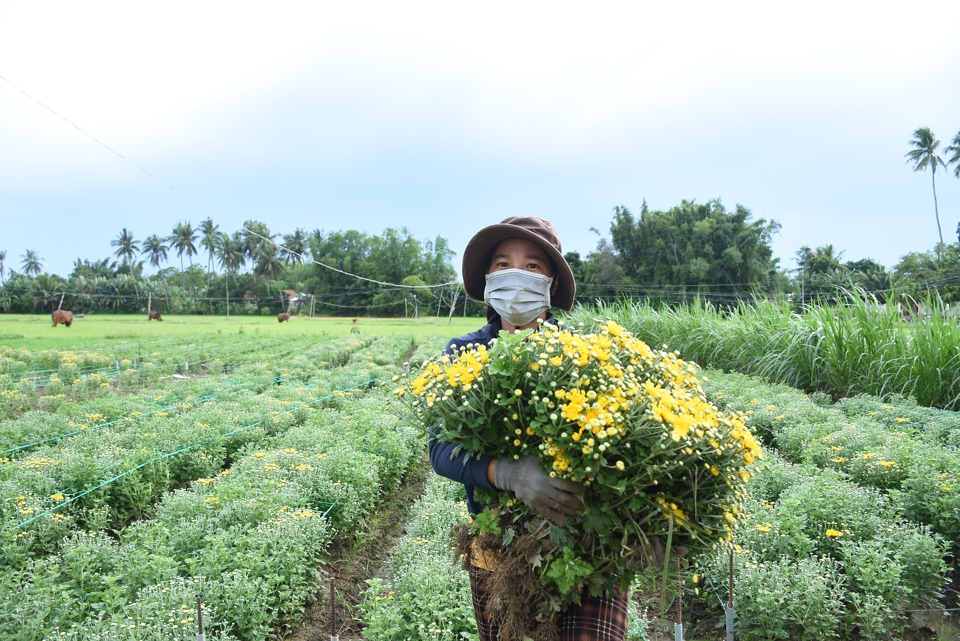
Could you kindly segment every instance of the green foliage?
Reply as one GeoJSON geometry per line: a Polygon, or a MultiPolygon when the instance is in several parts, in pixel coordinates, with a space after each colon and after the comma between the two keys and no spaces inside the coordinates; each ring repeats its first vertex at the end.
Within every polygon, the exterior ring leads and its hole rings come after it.
{"type": "Polygon", "coordinates": [[[360,314],[407,316],[436,314],[437,295],[433,289],[418,289],[390,290],[368,281],[360,281],[342,272],[354,274],[376,281],[408,285],[435,284],[454,280],[455,272],[448,262],[454,254],[443,237],[422,243],[413,238],[407,228],[388,228],[379,236],[368,235],[358,231],[334,232],[323,236],[316,234],[311,237],[311,253],[316,261],[329,267],[313,264],[306,268],[305,287],[317,296],[316,312],[327,314],[360,314]]]}
{"type": "MultiPolygon", "coordinates": [[[[443,237],[421,242],[411,237],[408,230],[388,228],[378,237],[355,231],[336,232],[325,237],[318,229],[308,235],[302,228],[289,235],[272,234],[265,223],[247,219],[243,230],[227,236],[208,218],[195,228],[189,221],[179,221],[169,237],[150,235],[141,244],[126,227],[111,243],[122,262],[77,258],[69,279],[43,273],[39,256],[30,249],[23,265],[24,273],[12,272],[0,285],[0,311],[19,313],[49,313],[61,305],[75,313],[146,313],[147,307],[165,314],[276,314],[292,307],[294,312],[309,310],[311,299],[305,295],[292,301],[284,289],[315,296],[315,313],[334,315],[412,316],[437,314],[438,292],[427,286],[455,280],[456,273],[449,262],[454,254],[443,237]],[[302,265],[309,255],[324,264],[370,280],[361,280],[316,264],[302,265]],[[198,244],[207,252],[207,268],[192,263],[198,244]],[[385,288],[371,281],[411,285],[422,289],[385,288]],[[137,254],[159,272],[143,278],[144,260],[135,260],[137,254]],[[163,266],[173,254],[177,257],[179,268],[163,266]],[[212,273],[215,262],[225,271],[220,274],[212,273]]],[[[442,294],[448,308],[452,291],[442,294]]],[[[461,310],[467,299],[461,293],[459,304],[461,310]]],[[[473,313],[482,313],[482,307],[473,306],[473,313]]]]}
{"type": "MultiPolygon", "coordinates": [[[[750,517],[735,534],[736,549],[735,562],[737,613],[744,639],[848,638],[853,628],[878,636],[902,630],[907,621],[906,609],[935,607],[946,581],[945,542],[927,528],[904,520],[901,508],[877,491],[851,483],[840,472],[793,465],[769,456],[748,485],[752,497],[746,506],[750,517]]],[[[726,585],[727,557],[724,551],[700,559],[712,585],[726,585]]]]}
{"type": "Polygon", "coordinates": [[[756,289],[766,290],[770,283],[770,270],[775,270],[776,260],[772,258],[771,239],[780,229],[779,223],[762,219],[751,221],[752,212],[739,204],[733,212],[728,212],[718,199],[702,204],[687,200],[665,212],[649,210],[645,204],[638,220],[624,207],[615,208],[611,229],[612,245],[618,255],[618,263],[628,277],[645,288],[730,293],[730,283],[735,284],[735,291],[746,292],[756,289]]]}
{"type": "MultiPolygon", "coordinates": [[[[907,518],[930,527],[955,545],[960,544],[960,459],[956,413],[917,406],[915,400],[898,397],[886,402],[878,398],[862,395],[825,407],[818,405],[801,392],[781,385],[770,385],[757,378],[712,371],[704,384],[712,400],[720,405],[745,412],[761,437],[788,461],[835,471],[863,486],[880,489],[896,499],[907,518]]],[[[774,484],[774,490],[765,490],[757,495],[766,500],[777,500],[779,495],[774,484]]]]}
{"type": "Polygon", "coordinates": [[[575,553],[572,548],[565,548],[562,556],[556,557],[549,565],[544,574],[546,578],[556,584],[561,594],[567,594],[596,570],[593,566],[575,553]]]}
{"type": "MultiPolygon", "coordinates": [[[[777,639],[804,641],[838,638],[843,621],[844,580],[835,561],[815,557],[794,559],[785,557],[765,562],[739,557],[735,572],[737,579],[737,596],[736,613],[740,621],[739,636],[746,641],[777,639]]],[[[722,566],[726,558],[720,558],[718,565],[722,566]]]]}
{"type": "MultiPolygon", "coordinates": [[[[232,375],[237,382],[264,384],[258,395],[241,388],[228,391],[220,380],[221,397],[185,396],[163,415],[141,413],[102,429],[91,429],[3,463],[4,482],[6,524],[0,530],[7,579],[0,585],[0,623],[27,616],[32,622],[13,635],[25,639],[47,639],[51,630],[70,638],[180,638],[196,632],[193,610],[197,590],[203,590],[209,638],[263,639],[301,617],[305,603],[315,590],[318,565],[335,533],[355,529],[384,493],[394,488],[423,449],[422,437],[386,412],[383,394],[334,394],[337,411],[316,403],[349,379],[396,375],[398,355],[412,349],[408,336],[380,340],[351,338],[315,347],[284,359],[236,368],[232,375]],[[157,451],[180,453],[122,476],[62,510],[57,509],[24,528],[15,523],[67,497],[52,495],[73,475],[81,480],[120,472],[157,451]],[[135,620],[135,632],[117,623],[135,620]],[[140,445],[123,447],[126,438],[140,445]],[[330,369],[331,359],[342,366],[330,369]]],[[[136,406],[125,399],[96,406],[116,416],[136,406]]],[[[183,381],[182,393],[197,384],[216,389],[209,381],[183,381]]],[[[72,415],[89,421],[89,404],[72,415]]],[[[154,391],[153,400],[166,400],[154,391]]]]}
{"type": "Polygon", "coordinates": [[[364,638],[375,640],[386,639],[405,639],[429,641],[451,641],[455,639],[473,639],[477,634],[467,573],[458,564],[452,563],[448,534],[452,528],[468,519],[462,485],[432,474],[423,495],[411,509],[406,527],[406,534],[396,548],[385,579],[370,579],[359,608],[363,614],[364,638]]]}
{"type": "MultiPolygon", "coordinates": [[[[800,391],[747,376],[711,371],[704,384],[714,403],[745,412],[768,444],[781,454],[769,452],[748,483],[747,521],[735,533],[737,613],[745,639],[849,638],[856,629],[861,638],[899,638],[908,622],[908,609],[936,608],[948,579],[945,559],[960,539],[958,524],[960,457],[955,446],[944,442],[953,437],[948,425],[956,426],[956,413],[919,407],[914,400],[900,398],[887,401],[863,395],[839,403],[817,402],[800,391]],[[810,618],[815,612],[823,612],[822,618],[810,618]]],[[[726,578],[726,556],[720,553],[701,561],[712,584],[723,585],[726,578]]]]}

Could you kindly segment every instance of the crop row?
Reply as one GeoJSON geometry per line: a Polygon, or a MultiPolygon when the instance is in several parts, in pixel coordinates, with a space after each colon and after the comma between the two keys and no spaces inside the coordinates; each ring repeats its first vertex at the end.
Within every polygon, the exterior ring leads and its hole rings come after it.
{"type": "Polygon", "coordinates": [[[453,559],[448,534],[454,527],[468,520],[463,485],[430,473],[423,495],[410,510],[404,536],[395,549],[386,572],[386,580],[377,578],[369,580],[360,609],[365,624],[364,637],[370,639],[434,639],[444,641],[475,637],[477,633],[473,612],[468,575],[453,559]]]}
{"type": "Polygon", "coordinates": [[[907,518],[929,526],[956,546],[960,546],[960,413],[921,407],[909,399],[898,398],[888,402],[876,397],[862,395],[831,404],[824,395],[809,396],[795,389],[781,385],[770,385],[754,377],[712,371],[704,386],[713,402],[749,413],[751,424],[765,444],[776,448],[786,461],[839,471],[858,485],[881,489],[902,508],[907,518]]]}
{"type": "MultiPolygon", "coordinates": [[[[812,399],[797,390],[737,374],[710,373],[704,385],[714,403],[749,413],[753,426],[771,449],[748,484],[747,519],[741,523],[734,536],[737,617],[740,636],[745,639],[800,639],[849,638],[856,629],[862,639],[901,633],[909,621],[908,611],[919,609],[942,610],[939,600],[947,581],[945,558],[957,541],[957,502],[956,494],[957,454],[949,424],[956,414],[921,408],[904,400],[900,406],[863,395],[831,406],[825,396],[812,399]]],[[[703,570],[694,587],[713,603],[725,602],[728,565],[727,553],[721,550],[698,560],[703,570]]]]}
{"type": "MultiPolygon", "coordinates": [[[[339,531],[356,531],[379,497],[395,487],[412,460],[423,454],[422,435],[398,424],[382,392],[335,393],[320,410],[307,409],[324,386],[343,387],[348,382],[396,375],[411,346],[403,337],[363,345],[344,341],[341,358],[329,347],[322,354],[300,353],[279,368],[273,363],[249,374],[262,393],[253,400],[267,409],[265,424],[273,433],[254,428],[243,432],[257,436],[237,445],[230,455],[205,459],[187,488],[163,493],[148,517],[112,531],[83,527],[75,521],[50,553],[23,560],[22,567],[12,568],[0,590],[0,637],[15,633],[17,638],[132,639],[193,639],[196,632],[195,598],[202,593],[207,639],[259,639],[297,619],[306,600],[316,591],[317,565],[332,537],[339,531]],[[280,394],[283,387],[305,395],[289,402],[280,394]],[[285,424],[284,414],[296,415],[297,420],[285,424]],[[302,379],[290,384],[292,370],[302,379]]],[[[195,436],[205,411],[215,413],[218,403],[193,403],[182,411],[195,436]]],[[[114,505],[110,500],[89,513],[114,505]]]]}
{"type": "Polygon", "coordinates": [[[62,365],[69,362],[84,370],[89,369],[105,368],[125,360],[131,362],[154,361],[159,363],[191,361],[201,363],[206,361],[212,350],[222,354],[238,353],[257,346],[267,347],[290,342],[290,338],[262,337],[255,335],[240,336],[229,334],[209,334],[199,341],[192,337],[170,337],[153,340],[146,339],[136,341],[90,346],[81,350],[59,349],[50,349],[35,351],[0,345],[0,381],[4,375],[30,375],[54,372],[62,365]]]}
{"type": "MultiPolygon", "coordinates": [[[[787,638],[807,640],[850,637],[856,628],[861,638],[880,638],[902,634],[912,609],[943,610],[937,603],[946,582],[946,542],[928,528],[905,519],[902,509],[878,490],[857,485],[837,471],[790,464],[771,454],[758,468],[749,485],[750,497],[746,505],[747,518],[735,533],[735,598],[739,637],[748,640],[787,638]]],[[[714,605],[725,603],[728,567],[727,551],[723,550],[698,560],[703,568],[702,578],[694,577],[696,591],[714,605]]]]}
{"type": "MultiPolygon", "coordinates": [[[[166,409],[179,403],[216,396],[235,389],[249,388],[258,393],[270,388],[273,383],[296,381],[308,383],[317,372],[328,372],[344,364],[370,341],[351,338],[292,349],[287,344],[273,354],[265,354],[268,361],[239,367],[230,377],[171,379],[133,394],[121,395],[112,386],[109,394],[84,395],[73,393],[69,396],[49,388],[34,411],[25,412],[16,420],[0,422],[0,445],[6,454],[23,445],[73,431],[75,427],[87,428],[96,423],[101,426],[147,413],[146,408],[156,409],[159,404],[166,409]]],[[[382,356],[383,364],[389,362],[388,357],[382,356]]]]}
{"type": "Polygon", "coordinates": [[[77,402],[109,392],[116,393],[131,393],[140,388],[157,386],[163,378],[169,379],[173,375],[222,374],[252,363],[280,358],[299,348],[290,346],[289,341],[270,340],[254,343],[248,341],[238,345],[207,344],[204,360],[189,362],[189,354],[179,354],[152,352],[142,359],[135,357],[110,360],[101,354],[91,352],[77,353],[70,351],[54,352],[60,359],[55,369],[18,372],[0,374],[0,417],[10,418],[37,407],[56,406],[57,399],[67,398],[77,402]]]}
{"type": "Polygon", "coordinates": [[[176,363],[181,365],[187,362],[203,364],[209,360],[212,351],[221,357],[262,347],[268,349],[273,345],[288,342],[287,338],[261,338],[257,336],[239,336],[218,334],[206,336],[200,343],[193,339],[166,339],[108,346],[78,350],[64,349],[48,349],[32,352],[26,349],[0,346],[0,382],[18,376],[28,376],[42,378],[44,374],[56,373],[63,365],[73,365],[83,372],[114,367],[121,363],[131,364],[152,361],[159,364],[176,363]]]}
{"type": "Polygon", "coordinates": [[[168,489],[183,487],[196,478],[214,475],[228,465],[245,445],[303,424],[321,402],[330,403],[333,391],[351,387],[398,371],[392,360],[410,339],[376,340],[368,349],[359,339],[348,339],[299,354],[279,370],[265,364],[235,374],[237,386],[210,386],[204,393],[179,400],[173,407],[143,412],[124,398],[114,412],[86,413],[78,417],[66,412],[58,424],[47,425],[40,411],[7,425],[5,432],[30,440],[49,440],[36,447],[13,453],[0,462],[0,504],[4,517],[0,552],[5,563],[18,567],[34,556],[51,553],[61,539],[75,529],[116,530],[149,513],[157,499],[168,489]],[[323,368],[337,352],[354,353],[353,362],[341,367],[323,368]],[[50,437],[50,432],[68,434],[75,433],[67,438],[50,437]]]}
{"type": "Polygon", "coordinates": [[[304,424],[244,445],[236,452],[232,467],[194,480],[190,487],[165,494],[151,519],[141,520],[110,537],[101,532],[78,531],[63,539],[55,553],[9,572],[0,589],[0,636],[24,639],[194,639],[197,631],[195,616],[196,596],[202,596],[206,639],[260,639],[295,622],[318,587],[318,566],[336,532],[357,530],[380,497],[394,489],[413,460],[423,455],[423,435],[400,425],[387,407],[387,394],[378,390],[356,398],[340,397],[339,406],[310,413],[304,424]]]}

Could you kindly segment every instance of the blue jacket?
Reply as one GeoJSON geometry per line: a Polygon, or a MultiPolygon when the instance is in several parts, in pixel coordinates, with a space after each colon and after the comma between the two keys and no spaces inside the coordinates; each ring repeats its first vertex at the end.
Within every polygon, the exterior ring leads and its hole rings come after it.
{"type": "MultiPolygon", "coordinates": [[[[470,460],[464,461],[465,453],[461,451],[456,457],[452,455],[457,445],[439,439],[432,433],[429,440],[429,453],[432,467],[436,473],[464,484],[466,492],[468,510],[472,514],[478,514],[485,506],[474,499],[474,488],[496,489],[487,480],[486,471],[489,463],[495,457],[481,454],[479,458],[471,456],[470,460]]],[[[458,353],[460,349],[470,344],[487,346],[497,336],[502,328],[500,317],[494,314],[485,326],[474,332],[449,340],[444,352],[451,355],[458,353]]],[[[547,322],[555,322],[549,314],[547,322]]]]}

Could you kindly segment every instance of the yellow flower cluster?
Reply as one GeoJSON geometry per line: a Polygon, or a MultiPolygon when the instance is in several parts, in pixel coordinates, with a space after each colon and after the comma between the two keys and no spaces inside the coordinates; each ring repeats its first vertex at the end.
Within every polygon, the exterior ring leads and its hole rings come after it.
{"type": "Polygon", "coordinates": [[[741,516],[739,508],[750,475],[746,468],[763,454],[742,413],[724,414],[705,398],[694,364],[681,360],[677,351],[655,350],[614,321],[603,320],[590,332],[545,323],[536,331],[502,335],[489,346],[471,346],[455,355],[446,355],[427,361],[410,381],[393,391],[420,424],[443,440],[461,445],[467,452],[514,458],[536,453],[544,469],[554,476],[579,482],[590,488],[586,498],[612,505],[611,510],[644,530],[640,535],[664,532],[668,523],[683,529],[689,539],[705,542],[718,539],[730,541],[741,516]]]}

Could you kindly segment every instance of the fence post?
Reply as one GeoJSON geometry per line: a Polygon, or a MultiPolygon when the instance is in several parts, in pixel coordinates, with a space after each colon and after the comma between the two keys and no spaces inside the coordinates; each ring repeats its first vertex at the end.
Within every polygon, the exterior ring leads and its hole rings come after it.
{"type": "Polygon", "coordinates": [[[452,316],[454,312],[458,297],[459,293],[459,287],[455,288],[450,307],[450,311],[448,316],[448,320],[447,324],[450,325],[452,320],[452,316]]]}

